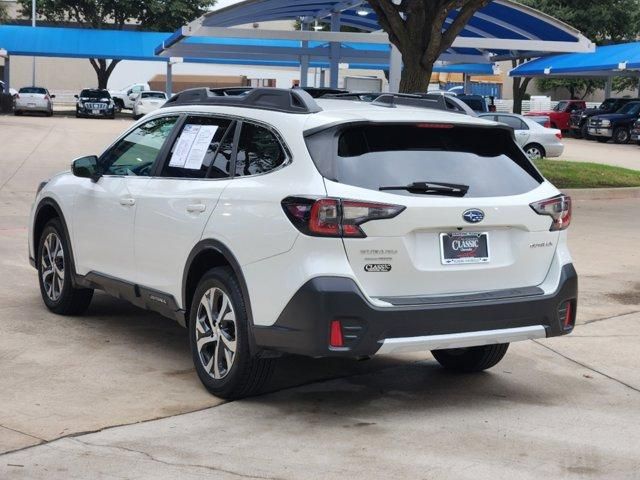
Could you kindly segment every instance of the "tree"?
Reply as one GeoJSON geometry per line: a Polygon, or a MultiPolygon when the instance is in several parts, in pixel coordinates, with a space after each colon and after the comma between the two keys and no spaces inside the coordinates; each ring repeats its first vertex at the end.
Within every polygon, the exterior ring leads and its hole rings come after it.
{"type": "MultiPolygon", "coordinates": [[[[640,0],[518,0],[522,3],[526,4],[580,29],[583,34],[599,45],[635,40],[640,33],[640,0]]],[[[572,97],[579,97],[584,98],[598,89],[604,88],[604,80],[598,79],[570,78],[542,78],[536,82],[541,91],[551,91],[561,88],[567,89],[572,97]]],[[[624,78],[614,80],[614,90],[618,92],[637,84],[637,78],[624,78]]],[[[521,106],[521,98],[516,98],[514,82],[514,112],[517,101],[521,106]]]]}
{"type": "Polygon", "coordinates": [[[369,4],[376,13],[380,26],[388,33],[390,41],[401,51],[404,66],[401,77],[400,91],[406,93],[427,91],[434,63],[444,51],[451,47],[455,39],[478,10],[488,4],[491,0],[368,0],[369,4]],[[458,11],[450,24],[444,23],[452,11],[458,11]]]}
{"type": "MultiPolygon", "coordinates": [[[[531,79],[530,77],[513,77],[513,113],[520,114],[522,113],[522,102],[526,94],[527,89],[531,79]]],[[[512,63],[512,68],[516,68],[520,64],[530,60],[525,58],[526,59],[514,59],[510,62],[512,63]]]]}
{"type": "Polygon", "coordinates": [[[8,16],[6,4],[4,2],[0,2],[0,23],[3,23],[7,21],[8,20],[8,16]]]}
{"type": "MultiPolygon", "coordinates": [[[[83,28],[102,29],[116,29],[120,30],[128,26],[147,30],[162,31],[172,31],[205,13],[209,8],[215,4],[215,0],[152,0],[143,2],[135,0],[37,0],[36,8],[38,17],[52,23],[71,23],[83,28]]],[[[96,73],[98,81],[98,88],[107,88],[109,77],[118,63],[118,59],[109,60],[91,58],[89,60],[96,73]]],[[[24,17],[31,17],[31,0],[18,0],[21,8],[20,14],[24,17]]]]}

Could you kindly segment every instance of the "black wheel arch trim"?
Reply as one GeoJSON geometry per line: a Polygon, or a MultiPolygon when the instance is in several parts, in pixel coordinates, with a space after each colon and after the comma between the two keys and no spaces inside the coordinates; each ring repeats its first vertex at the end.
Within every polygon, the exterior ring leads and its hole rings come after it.
{"type": "Polygon", "coordinates": [[[72,283],[73,287],[78,287],[76,270],[75,265],[75,256],[73,250],[72,241],[64,214],[61,207],[56,200],[50,197],[45,197],[39,202],[34,214],[33,235],[33,249],[35,258],[30,262],[34,268],[38,269],[38,258],[37,260],[38,250],[39,238],[36,238],[35,231],[36,222],[41,211],[45,207],[51,207],[56,211],[57,215],[61,222],[66,241],[67,241],[67,247],[70,253],[70,267],[72,274],[72,283]]]}
{"type": "Polygon", "coordinates": [[[223,256],[232,269],[239,284],[245,304],[248,321],[248,326],[250,349],[252,355],[258,354],[258,349],[254,337],[254,322],[249,292],[246,281],[239,262],[233,253],[226,245],[219,241],[214,239],[204,239],[197,243],[191,251],[188,257],[183,271],[182,286],[182,307],[185,313],[185,319],[189,319],[189,313],[186,307],[188,303],[187,294],[187,283],[189,272],[195,258],[200,254],[208,250],[213,251],[223,256]]]}

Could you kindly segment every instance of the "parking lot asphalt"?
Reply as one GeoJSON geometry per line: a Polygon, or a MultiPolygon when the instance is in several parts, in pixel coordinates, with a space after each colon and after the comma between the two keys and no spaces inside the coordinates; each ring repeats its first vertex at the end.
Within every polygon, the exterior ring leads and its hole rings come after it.
{"type": "Polygon", "coordinates": [[[505,359],[490,371],[475,375],[453,375],[440,370],[430,354],[377,358],[367,361],[312,360],[293,357],[280,360],[270,394],[226,404],[204,392],[193,369],[184,331],[171,321],[99,294],[83,317],[61,317],[48,313],[40,299],[35,271],[27,264],[27,214],[39,181],[67,167],[72,157],[99,152],[132,122],[126,119],[108,120],[0,116],[0,370],[0,453],[0,479],[61,478],[311,478],[541,478],[638,478],[640,467],[640,349],[640,256],[636,244],[640,228],[634,219],[638,199],[577,200],[569,243],[580,275],[580,303],[576,331],[570,336],[512,345],[505,359]]]}

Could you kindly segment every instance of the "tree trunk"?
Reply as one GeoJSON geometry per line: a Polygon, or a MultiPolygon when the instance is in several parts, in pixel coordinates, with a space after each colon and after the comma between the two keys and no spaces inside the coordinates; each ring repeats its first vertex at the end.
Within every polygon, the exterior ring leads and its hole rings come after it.
{"type": "Polygon", "coordinates": [[[108,82],[109,78],[115,67],[121,60],[112,60],[107,65],[107,60],[103,59],[89,59],[90,62],[95,71],[97,76],[98,84],[97,88],[102,89],[107,89],[108,82]]]}
{"type": "MultiPolygon", "coordinates": [[[[522,114],[522,102],[526,93],[527,88],[532,78],[513,77],[513,113],[518,114],[522,114]]],[[[521,60],[512,60],[512,67],[515,68],[521,63],[528,61],[528,59],[523,59],[521,60]]]]}
{"type": "Polygon", "coordinates": [[[399,89],[399,93],[427,93],[430,82],[432,72],[432,68],[425,68],[417,62],[409,63],[404,62],[404,67],[402,71],[399,89]]]}

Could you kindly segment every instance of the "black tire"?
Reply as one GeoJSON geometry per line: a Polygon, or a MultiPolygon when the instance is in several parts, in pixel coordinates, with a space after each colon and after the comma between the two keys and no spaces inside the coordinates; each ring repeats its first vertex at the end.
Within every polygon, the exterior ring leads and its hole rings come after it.
{"type": "Polygon", "coordinates": [[[609,140],[609,138],[607,137],[596,137],[596,141],[599,143],[607,143],[609,140]]]}
{"type": "Polygon", "coordinates": [[[589,139],[591,138],[589,134],[587,121],[582,125],[581,130],[581,134],[584,139],[589,139]]]}
{"type": "Polygon", "coordinates": [[[535,160],[542,159],[546,157],[546,152],[544,148],[539,144],[535,143],[531,143],[526,145],[523,149],[527,155],[531,160],[535,160]]]}
{"type": "Polygon", "coordinates": [[[207,390],[214,395],[227,399],[236,399],[258,394],[272,375],[275,363],[273,359],[252,358],[249,343],[249,321],[245,302],[239,285],[232,270],[224,267],[210,269],[202,278],[198,284],[191,303],[188,328],[193,361],[199,378],[207,390]],[[219,313],[217,317],[218,331],[214,330],[206,320],[206,310],[200,303],[207,298],[213,298],[211,311],[217,309],[224,299],[219,292],[225,294],[234,314],[235,322],[225,320],[226,312],[219,313]],[[227,355],[231,351],[224,346],[226,342],[210,340],[201,352],[198,346],[198,340],[220,337],[223,335],[235,342],[235,351],[229,368],[227,355]],[[216,357],[219,348],[223,349],[218,361],[216,357]],[[218,370],[218,375],[225,374],[216,379],[214,370],[218,370]],[[206,347],[213,351],[207,357],[206,347]],[[209,297],[204,296],[209,292],[214,294],[209,297]],[[206,359],[211,366],[207,370],[206,359]],[[223,322],[228,326],[222,328],[223,322]]]}
{"type": "Polygon", "coordinates": [[[21,116],[22,114],[22,112],[18,110],[15,110],[14,113],[15,116],[21,116]]]}
{"type": "Polygon", "coordinates": [[[47,223],[43,230],[39,240],[36,260],[37,264],[40,289],[42,298],[48,309],[54,313],[62,315],[78,315],[84,313],[90,304],[93,294],[93,289],[81,288],[74,288],[72,282],[71,253],[61,222],[57,217],[47,223]],[[55,274],[51,273],[51,283],[62,284],[62,288],[58,288],[58,295],[48,293],[43,274],[48,260],[44,259],[43,255],[47,255],[47,248],[45,243],[50,235],[54,235],[60,241],[62,249],[62,268],[59,268],[60,263],[56,262],[60,271],[64,272],[62,281],[57,282],[55,274]]]}
{"type": "Polygon", "coordinates": [[[579,139],[583,138],[583,131],[579,128],[575,128],[570,130],[573,138],[579,139]]]}
{"type": "Polygon", "coordinates": [[[630,132],[628,128],[624,127],[616,127],[613,132],[613,137],[614,143],[619,144],[625,144],[629,142],[630,138],[630,132]]]}
{"type": "Polygon", "coordinates": [[[491,368],[501,361],[508,349],[509,343],[504,344],[498,344],[455,349],[435,350],[431,352],[440,365],[447,369],[462,372],[479,372],[491,368]]]}

